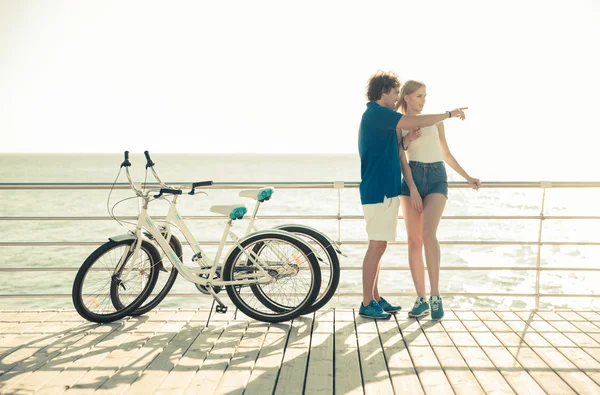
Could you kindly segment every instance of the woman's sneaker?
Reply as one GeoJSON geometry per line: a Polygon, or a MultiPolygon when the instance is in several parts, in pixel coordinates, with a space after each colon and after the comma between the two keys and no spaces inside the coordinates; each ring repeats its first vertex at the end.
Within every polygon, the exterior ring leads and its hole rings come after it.
{"type": "Polygon", "coordinates": [[[378,303],[383,309],[385,312],[390,313],[395,313],[401,310],[401,306],[396,306],[391,304],[386,300],[382,297],[378,303]]]}
{"type": "Polygon", "coordinates": [[[367,318],[376,319],[386,319],[390,318],[390,314],[385,312],[381,306],[374,299],[365,307],[361,302],[361,306],[359,310],[359,315],[367,318]]]}
{"type": "Polygon", "coordinates": [[[434,320],[441,320],[444,315],[442,300],[440,296],[436,295],[437,296],[430,296],[429,300],[431,305],[431,319],[434,320]]]}
{"type": "Polygon", "coordinates": [[[414,318],[422,317],[427,315],[430,313],[430,309],[429,305],[426,300],[422,297],[418,297],[420,298],[417,298],[414,304],[412,310],[408,311],[408,316],[414,318]]]}

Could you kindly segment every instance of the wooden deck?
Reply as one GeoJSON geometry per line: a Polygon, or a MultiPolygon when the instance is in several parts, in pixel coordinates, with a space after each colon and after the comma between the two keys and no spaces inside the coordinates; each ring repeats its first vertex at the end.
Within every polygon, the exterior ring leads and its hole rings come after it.
{"type": "Polygon", "coordinates": [[[152,394],[435,394],[600,394],[600,313],[591,311],[448,311],[442,322],[408,319],[405,313],[399,313],[393,320],[375,322],[358,317],[355,311],[344,309],[328,310],[287,323],[270,325],[248,319],[232,310],[226,314],[212,314],[207,310],[162,310],[144,316],[106,325],[92,324],[82,320],[74,311],[0,311],[0,394],[70,394],[99,393],[152,394]]]}

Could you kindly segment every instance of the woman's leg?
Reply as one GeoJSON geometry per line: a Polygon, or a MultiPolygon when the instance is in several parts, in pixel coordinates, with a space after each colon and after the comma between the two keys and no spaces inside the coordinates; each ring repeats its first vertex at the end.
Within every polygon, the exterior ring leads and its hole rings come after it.
{"type": "Polygon", "coordinates": [[[410,202],[410,197],[406,196],[401,196],[400,201],[408,238],[408,250],[409,264],[414,285],[418,296],[425,298],[425,287],[424,266],[422,252],[423,245],[422,232],[422,221],[423,215],[413,208],[410,202]]]}
{"type": "Polygon", "coordinates": [[[440,248],[436,233],[447,199],[443,194],[438,193],[434,193],[425,197],[423,205],[422,238],[425,250],[425,256],[430,283],[431,291],[431,295],[439,295],[440,252],[440,248]]]}

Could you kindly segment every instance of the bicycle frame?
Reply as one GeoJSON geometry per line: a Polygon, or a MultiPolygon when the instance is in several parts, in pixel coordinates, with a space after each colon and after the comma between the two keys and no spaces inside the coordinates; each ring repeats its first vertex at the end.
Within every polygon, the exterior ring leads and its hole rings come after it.
{"type": "MultiPolygon", "coordinates": [[[[164,252],[169,260],[185,279],[196,284],[218,286],[260,284],[266,284],[274,281],[273,277],[268,274],[264,268],[268,266],[260,257],[254,254],[249,254],[240,244],[243,239],[239,239],[230,229],[232,220],[228,220],[214,261],[203,251],[176,209],[177,195],[174,195],[166,220],[167,238],[165,238],[149,215],[147,210],[150,199],[149,192],[145,195],[137,189],[131,179],[128,167],[126,173],[131,186],[139,197],[143,198],[144,200],[138,219],[135,232],[130,236],[138,240],[132,245],[133,251],[132,262],[136,262],[143,237],[142,230],[148,231],[164,252]],[[218,263],[228,236],[233,240],[236,246],[240,248],[247,258],[253,262],[258,271],[246,276],[238,275],[239,280],[227,281],[223,280],[222,273],[216,276],[218,265],[214,262],[218,263]],[[195,255],[202,263],[200,268],[194,268],[184,265],[168,243],[170,236],[170,225],[171,221],[178,227],[192,248],[195,255]],[[206,274],[207,278],[199,277],[206,274]]],[[[132,250],[125,250],[115,270],[119,271],[132,250]]],[[[127,277],[132,268],[127,268],[122,275],[123,280],[127,277]]]]}

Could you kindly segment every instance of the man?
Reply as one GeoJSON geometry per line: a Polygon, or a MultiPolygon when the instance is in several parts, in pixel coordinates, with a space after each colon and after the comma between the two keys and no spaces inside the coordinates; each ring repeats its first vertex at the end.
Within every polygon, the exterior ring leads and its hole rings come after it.
{"type": "MultiPolygon", "coordinates": [[[[402,129],[411,130],[408,140],[414,139],[418,134],[418,128],[434,125],[448,118],[456,117],[465,119],[464,108],[460,108],[440,114],[403,115],[395,111],[398,107],[400,82],[396,73],[379,71],[369,78],[366,95],[369,102],[360,122],[358,145],[361,162],[361,176],[360,193],[369,241],[368,248],[364,258],[362,278],[363,286],[363,299],[359,311],[360,316],[376,319],[388,319],[391,313],[399,311],[402,307],[392,305],[379,294],[378,286],[379,264],[388,242],[395,241],[398,216],[401,179],[400,159],[405,160],[400,154],[399,144],[402,140],[402,129]]],[[[408,145],[405,140],[404,149],[408,145]]]]}

